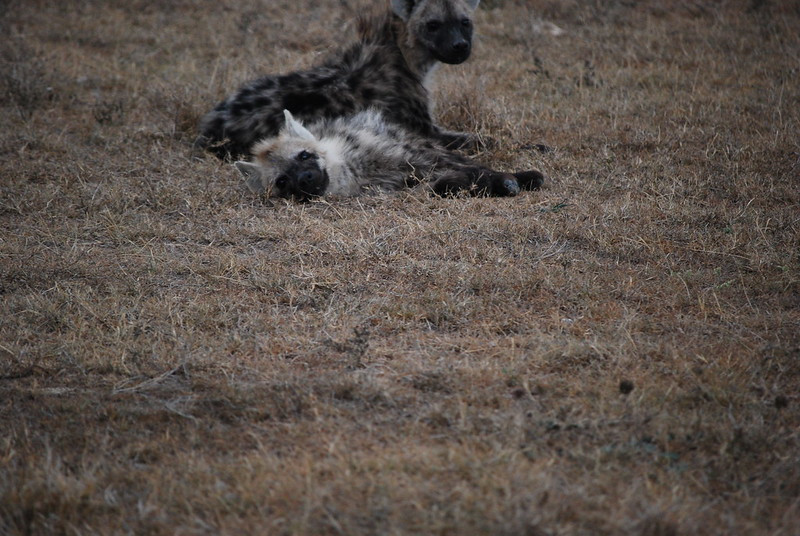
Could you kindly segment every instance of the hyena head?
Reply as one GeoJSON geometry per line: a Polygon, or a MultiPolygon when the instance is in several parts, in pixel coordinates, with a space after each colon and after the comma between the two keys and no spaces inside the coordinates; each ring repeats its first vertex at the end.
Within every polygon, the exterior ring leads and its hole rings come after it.
{"type": "Polygon", "coordinates": [[[392,11],[404,20],[409,33],[414,39],[417,45],[423,48],[438,61],[449,64],[458,64],[464,62],[471,54],[473,30],[472,14],[481,0],[391,0],[392,11]]]}
{"type": "Polygon", "coordinates": [[[269,197],[294,198],[298,200],[305,200],[325,194],[330,180],[326,168],[326,151],[324,146],[300,123],[294,119],[288,110],[284,110],[286,123],[277,137],[264,140],[256,144],[253,149],[253,162],[238,161],[234,164],[244,177],[249,188],[253,193],[265,194],[269,197]]]}

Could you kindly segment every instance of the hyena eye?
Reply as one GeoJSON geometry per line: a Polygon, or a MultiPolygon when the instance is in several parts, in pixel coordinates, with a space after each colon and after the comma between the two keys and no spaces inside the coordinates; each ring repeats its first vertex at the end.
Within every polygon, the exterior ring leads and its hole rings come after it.
{"type": "Polygon", "coordinates": [[[277,178],[275,182],[275,186],[282,189],[286,187],[288,182],[288,178],[285,176],[281,176],[277,178]]]}
{"type": "Polygon", "coordinates": [[[435,21],[430,21],[426,23],[426,30],[429,32],[433,33],[438,31],[442,26],[442,22],[433,20],[435,21]]]}
{"type": "Polygon", "coordinates": [[[472,23],[470,19],[469,19],[466,18],[461,20],[461,25],[466,28],[467,28],[471,27],[472,23]]]}
{"type": "Polygon", "coordinates": [[[297,160],[304,161],[309,159],[313,157],[314,155],[307,151],[304,150],[299,153],[296,157],[297,160]]]}

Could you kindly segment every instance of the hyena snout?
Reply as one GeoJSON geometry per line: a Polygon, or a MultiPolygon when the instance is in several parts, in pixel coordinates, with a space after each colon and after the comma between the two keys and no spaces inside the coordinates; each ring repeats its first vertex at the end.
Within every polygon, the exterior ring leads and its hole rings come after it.
{"type": "Polygon", "coordinates": [[[307,199],[324,195],[329,183],[329,177],[325,170],[320,168],[316,161],[307,161],[292,166],[276,180],[276,185],[284,197],[293,197],[299,199],[307,199]]]}
{"type": "Polygon", "coordinates": [[[436,21],[428,22],[425,28],[425,33],[429,43],[429,51],[438,61],[449,64],[459,64],[467,60],[471,54],[472,42],[472,23],[470,19],[465,18],[441,22],[436,21]]]}

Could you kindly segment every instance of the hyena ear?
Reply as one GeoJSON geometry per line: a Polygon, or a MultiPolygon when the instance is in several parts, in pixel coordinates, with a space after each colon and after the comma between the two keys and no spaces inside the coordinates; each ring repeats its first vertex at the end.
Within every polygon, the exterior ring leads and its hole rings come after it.
{"type": "Polygon", "coordinates": [[[294,119],[292,115],[288,110],[284,110],[285,121],[285,127],[288,133],[292,135],[308,141],[315,141],[314,137],[301,123],[294,119]]]}
{"type": "Polygon", "coordinates": [[[244,161],[236,161],[234,164],[235,166],[245,179],[247,186],[253,193],[260,194],[264,192],[265,188],[261,180],[261,170],[258,165],[244,161]]]}
{"type": "Polygon", "coordinates": [[[391,7],[393,12],[402,19],[407,22],[410,16],[410,14],[415,4],[414,0],[391,0],[391,7]]]}

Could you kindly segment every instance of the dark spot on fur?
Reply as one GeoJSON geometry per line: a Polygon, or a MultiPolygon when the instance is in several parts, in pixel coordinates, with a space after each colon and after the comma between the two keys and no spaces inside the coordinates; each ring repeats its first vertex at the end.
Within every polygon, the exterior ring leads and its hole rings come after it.
{"type": "Polygon", "coordinates": [[[332,81],[330,77],[323,77],[321,78],[316,78],[312,79],[310,83],[310,87],[315,90],[318,91],[322,90],[330,86],[332,81]]]}
{"type": "Polygon", "coordinates": [[[296,91],[306,89],[308,86],[303,74],[299,73],[291,73],[286,75],[279,77],[278,82],[282,87],[287,88],[291,88],[296,91]]]}
{"type": "Polygon", "coordinates": [[[352,135],[354,134],[348,132],[344,135],[345,139],[348,144],[353,146],[358,145],[358,141],[355,135],[352,135]]]}
{"type": "Polygon", "coordinates": [[[269,97],[264,95],[260,95],[253,100],[253,104],[255,108],[262,108],[270,106],[272,103],[272,99],[269,97]]]}
{"type": "Polygon", "coordinates": [[[223,117],[217,115],[208,127],[207,130],[220,131],[224,131],[225,125],[225,121],[223,117]]]}
{"type": "Polygon", "coordinates": [[[316,93],[291,93],[284,96],[284,107],[294,114],[312,113],[321,111],[327,108],[330,103],[330,99],[324,95],[316,93]]]}
{"type": "Polygon", "coordinates": [[[238,116],[243,115],[252,111],[253,107],[253,103],[251,101],[243,100],[236,100],[232,105],[230,111],[233,116],[238,116]]]}
{"type": "Polygon", "coordinates": [[[361,95],[362,99],[366,101],[370,101],[374,99],[375,95],[375,92],[373,88],[367,87],[365,87],[361,89],[361,95]]]}

